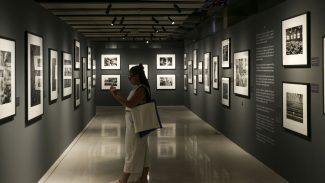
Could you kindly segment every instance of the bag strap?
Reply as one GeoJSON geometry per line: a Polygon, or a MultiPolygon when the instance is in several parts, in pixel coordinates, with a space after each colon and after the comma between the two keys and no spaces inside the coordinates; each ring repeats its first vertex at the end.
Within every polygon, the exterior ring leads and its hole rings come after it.
{"type": "Polygon", "coordinates": [[[151,102],[151,97],[148,87],[144,86],[146,85],[141,85],[141,88],[142,86],[145,90],[145,95],[147,104],[149,102],[151,102]]]}

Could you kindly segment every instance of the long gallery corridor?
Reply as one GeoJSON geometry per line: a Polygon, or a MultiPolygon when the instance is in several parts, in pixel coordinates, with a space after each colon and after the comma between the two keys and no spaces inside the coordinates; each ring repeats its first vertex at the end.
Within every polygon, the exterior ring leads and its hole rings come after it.
{"type": "MultiPolygon", "coordinates": [[[[235,144],[199,118],[185,107],[181,106],[175,107],[158,107],[164,128],[158,132],[152,133],[149,139],[149,144],[152,167],[149,176],[149,183],[281,183],[287,181],[240,148],[235,144]]],[[[124,156],[124,141],[125,125],[123,108],[119,107],[97,107],[97,114],[81,134],[69,147],[40,181],[48,183],[107,183],[118,178],[123,168],[124,156]]],[[[135,175],[131,178],[136,179],[135,175]]]]}

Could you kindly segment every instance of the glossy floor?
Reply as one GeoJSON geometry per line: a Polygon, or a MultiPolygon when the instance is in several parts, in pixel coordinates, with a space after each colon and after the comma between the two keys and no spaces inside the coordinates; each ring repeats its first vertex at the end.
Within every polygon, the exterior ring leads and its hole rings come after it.
{"type": "MultiPolygon", "coordinates": [[[[152,167],[149,176],[149,183],[279,183],[287,181],[237,146],[199,118],[185,107],[163,107],[159,108],[160,113],[164,128],[162,130],[152,134],[149,139],[149,144],[152,167]]],[[[58,165],[47,179],[46,183],[107,183],[118,178],[123,168],[124,156],[124,137],[125,129],[124,112],[122,108],[116,107],[103,107],[97,109],[97,114],[80,138],[63,158],[58,165]]]]}

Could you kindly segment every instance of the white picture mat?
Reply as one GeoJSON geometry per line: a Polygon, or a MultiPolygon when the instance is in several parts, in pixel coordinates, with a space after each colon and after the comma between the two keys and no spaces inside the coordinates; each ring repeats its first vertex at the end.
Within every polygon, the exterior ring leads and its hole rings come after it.
{"type": "Polygon", "coordinates": [[[50,50],[50,96],[51,94],[50,99],[51,101],[56,100],[58,97],[58,52],[54,50],[50,50]],[[56,71],[55,72],[55,74],[54,78],[56,79],[56,84],[55,82],[56,88],[56,90],[55,91],[51,91],[53,90],[52,83],[53,74],[52,70],[56,71]],[[55,68],[53,68],[52,59],[56,59],[56,61],[55,68]]]}
{"type": "Polygon", "coordinates": [[[72,64],[72,55],[68,53],[63,52],[63,57],[62,62],[63,66],[62,75],[63,80],[62,78],[63,97],[64,97],[68,96],[72,94],[72,90],[73,82],[72,78],[73,73],[72,64]],[[71,69],[72,72],[71,76],[64,76],[64,72],[65,68],[68,69],[72,68],[71,69]],[[67,79],[71,80],[71,86],[67,88],[64,87],[64,82],[65,84],[64,80],[67,79]],[[71,61],[71,65],[64,65],[64,60],[69,60],[71,61]]]}
{"type": "Polygon", "coordinates": [[[306,136],[308,135],[308,120],[307,122],[308,116],[308,106],[307,102],[308,94],[308,89],[307,85],[303,84],[297,84],[283,83],[283,127],[291,130],[297,132],[306,136]],[[301,94],[303,95],[303,123],[298,122],[287,118],[287,97],[286,92],[301,94]]]}
{"type": "Polygon", "coordinates": [[[210,60],[210,53],[205,53],[204,56],[204,62],[203,67],[204,67],[203,71],[204,75],[204,88],[205,92],[210,92],[211,90],[211,80],[210,76],[211,78],[210,62],[211,58],[210,60]]]}
{"type": "Polygon", "coordinates": [[[212,68],[213,72],[212,73],[213,88],[218,89],[219,87],[219,57],[215,56],[214,58],[213,56],[213,61],[212,68]]]}
{"type": "Polygon", "coordinates": [[[190,61],[192,60],[188,61],[188,83],[192,84],[193,82],[193,74],[192,61],[190,61]]]}
{"type": "Polygon", "coordinates": [[[76,46],[75,51],[74,55],[75,53],[75,59],[74,57],[75,61],[75,67],[76,69],[80,69],[80,61],[81,59],[80,54],[81,50],[80,46],[80,42],[75,40],[75,48],[76,46]],[[79,59],[76,58],[76,48],[80,48],[79,49],[78,57],[79,59]]]}
{"type": "Polygon", "coordinates": [[[197,94],[197,75],[194,75],[193,78],[193,93],[196,94],[197,94]]]}
{"type": "Polygon", "coordinates": [[[230,39],[227,39],[222,41],[221,52],[222,56],[221,58],[222,64],[222,68],[229,68],[230,66],[230,39]],[[223,51],[223,47],[225,46],[228,45],[228,52],[227,57],[228,59],[224,61],[225,54],[224,56],[223,51]]]}
{"type": "Polygon", "coordinates": [[[195,50],[197,49],[193,50],[193,69],[197,69],[197,50],[195,50]]]}
{"type": "Polygon", "coordinates": [[[229,103],[230,99],[229,101],[230,97],[230,90],[229,92],[230,88],[230,78],[222,78],[222,94],[221,93],[222,104],[226,106],[229,106],[230,102],[229,103]],[[224,84],[227,84],[228,88],[228,99],[224,99],[223,96],[224,89],[223,88],[224,88],[224,84]]]}
{"type": "Polygon", "coordinates": [[[92,77],[87,77],[87,99],[90,100],[91,99],[91,95],[92,83],[92,77]]]}
{"type": "Polygon", "coordinates": [[[93,63],[92,68],[93,66],[93,72],[91,73],[93,73],[92,77],[93,79],[93,83],[92,83],[94,87],[96,84],[96,61],[97,60],[93,59],[93,63]]]}
{"type": "Polygon", "coordinates": [[[176,76],[174,75],[157,75],[157,89],[176,89],[176,76]],[[170,80],[171,78],[172,84],[171,86],[161,86],[160,83],[161,78],[165,78],[163,77],[168,77],[170,80]]]}
{"type": "Polygon", "coordinates": [[[187,58],[187,54],[185,52],[184,55],[184,70],[188,69],[187,68],[187,61],[185,60],[187,60],[186,56],[187,58]]]}
{"type": "Polygon", "coordinates": [[[28,55],[27,53],[28,63],[27,65],[28,69],[28,93],[27,91],[28,97],[28,120],[30,120],[34,118],[43,114],[43,68],[40,73],[41,77],[41,88],[40,104],[33,107],[31,105],[31,71],[30,73],[31,67],[31,63],[32,61],[30,59],[31,55],[30,54],[30,46],[31,44],[35,45],[40,46],[40,57],[42,64],[43,62],[43,39],[40,37],[28,33],[27,35],[28,45],[28,51],[27,49],[28,55]]]}
{"type": "Polygon", "coordinates": [[[78,87],[79,85],[79,99],[76,98],[77,94],[77,90],[78,92],[77,88],[75,90],[75,105],[77,108],[80,104],[81,94],[81,87],[80,83],[81,85],[80,80],[79,78],[76,78],[75,83],[76,81],[75,86],[75,87],[78,87]]]}
{"type": "Polygon", "coordinates": [[[82,68],[83,70],[82,75],[83,79],[82,83],[83,81],[82,89],[85,90],[87,86],[87,59],[83,57],[82,60],[83,64],[83,68],[82,68]]]}
{"type": "Polygon", "coordinates": [[[16,54],[15,45],[15,41],[8,40],[1,38],[0,39],[0,50],[2,51],[11,52],[11,92],[10,103],[8,103],[0,105],[0,119],[14,115],[16,111],[15,112],[16,99],[15,101],[16,94],[15,75],[16,77],[15,70],[15,64],[16,59],[15,58],[16,54]]]}
{"type": "Polygon", "coordinates": [[[187,80],[187,74],[184,74],[184,89],[186,92],[187,88],[187,82],[188,78],[187,80]]]}
{"type": "Polygon", "coordinates": [[[92,48],[88,47],[88,56],[87,65],[87,69],[90,70],[91,68],[91,49],[92,48]]]}
{"type": "Polygon", "coordinates": [[[101,69],[109,69],[116,70],[120,69],[120,55],[118,54],[102,54],[101,57],[101,69]],[[105,66],[105,58],[115,58],[117,59],[116,63],[117,61],[117,65],[115,66],[105,66]]]}
{"type": "Polygon", "coordinates": [[[198,81],[199,83],[203,83],[203,62],[202,61],[198,63],[198,81]]]}
{"type": "MultiPolygon", "coordinates": [[[[144,70],[145,75],[148,80],[149,73],[148,72],[148,64],[143,64],[144,70]]],[[[139,65],[137,64],[129,64],[129,71],[132,67],[137,66],[139,65]]]]}
{"type": "Polygon", "coordinates": [[[283,65],[289,66],[292,65],[307,65],[307,41],[307,14],[304,14],[299,16],[283,21],[282,22],[282,51],[283,61],[283,65]],[[298,25],[302,25],[303,29],[302,39],[303,41],[303,52],[302,54],[292,55],[286,55],[286,29],[297,26],[300,26],[298,25]]]}
{"type": "Polygon", "coordinates": [[[116,78],[117,80],[117,86],[115,86],[117,90],[120,90],[120,75],[102,75],[101,78],[101,89],[104,90],[109,90],[111,86],[112,85],[109,85],[105,86],[105,79],[112,78],[116,78]]]}
{"type": "Polygon", "coordinates": [[[249,79],[249,67],[250,63],[249,56],[249,51],[242,51],[244,52],[240,52],[234,53],[234,83],[233,81],[234,87],[234,93],[241,95],[248,96],[249,96],[249,84],[250,86],[249,79]],[[241,59],[239,58],[247,59],[247,66],[246,68],[248,73],[247,74],[247,87],[236,86],[237,79],[238,79],[236,74],[237,70],[236,64],[238,59],[241,59]]]}
{"type": "Polygon", "coordinates": [[[157,54],[157,69],[175,69],[176,67],[176,65],[175,54],[157,54]],[[160,63],[160,59],[164,57],[170,57],[172,58],[172,62],[170,66],[161,66],[160,63]]]}

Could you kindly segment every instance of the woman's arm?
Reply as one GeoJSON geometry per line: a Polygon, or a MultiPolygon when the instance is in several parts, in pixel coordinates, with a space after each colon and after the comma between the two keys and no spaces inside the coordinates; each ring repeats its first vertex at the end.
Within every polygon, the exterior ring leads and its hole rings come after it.
{"type": "Polygon", "coordinates": [[[126,97],[122,96],[117,92],[115,88],[111,88],[111,92],[114,98],[122,105],[126,107],[132,108],[138,105],[145,97],[145,89],[143,87],[139,87],[135,92],[133,96],[132,96],[130,100],[127,100],[126,97]]]}

